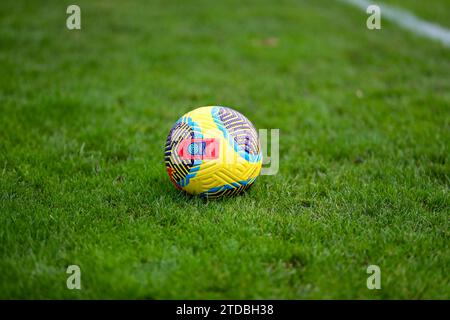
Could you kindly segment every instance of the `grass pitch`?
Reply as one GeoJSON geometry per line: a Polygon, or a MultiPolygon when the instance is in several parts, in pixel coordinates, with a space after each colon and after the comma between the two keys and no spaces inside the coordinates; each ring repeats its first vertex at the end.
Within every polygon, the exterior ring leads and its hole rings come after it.
{"type": "MultiPolygon", "coordinates": [[[[450,49],[436,42],[416,36],[383,19],[381,31],[369,31],[365,26],[367,14],[337,1],[151,1],[128,2],[118,1],[77,1],[82,13],[82,31],[70,31],[65,28],[66,1],[1,1],[0,12],[0,298],[169,298],[284,298],[289,299],[332,298],[450,298],[449,189],[450,49]],[[261,176],[247,195],[211,202],[182,195],[169,182],[163,162],[163,146],[170,127],[183,113],[203,105],[227,105],[245,114],[257,128],[280,128],[280,172],[274,176],[261,176]],[[81,266],[82,290],[66,289],[66,266],[74,264],[81,266]],[[382,290],[368,290],[366,267],[372,263],[381,267],[382,290]]],[[[409,0],[398,4],[420,15],[421,7],[430,21],[435,13],[425,4],[409,0]]],[[[434,0],[434,6],[450,11],[448,2],[434,0]]],[[[436,22],[443,20],[441,11],[435,12],[436,22]]]]}

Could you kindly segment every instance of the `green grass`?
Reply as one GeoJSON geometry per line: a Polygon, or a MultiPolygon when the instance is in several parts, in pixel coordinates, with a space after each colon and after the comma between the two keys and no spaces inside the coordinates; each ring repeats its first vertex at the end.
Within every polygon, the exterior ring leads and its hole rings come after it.
{"type": "MultiPolygon", "coordinates": [[[[450,28],[450,21],[449,17],[450,11],[450,2],[441,0],[430,0],[426,1],[416,0],[383,0],[379,2],[392,5],[409,11],[420,18],[435,23],[439,24],[447,28],[450,28]]],[[[376,1],[373,2],[377,3],[376,1]]]]}
{"type": "Polygon", "coordinates": [[[296,298],[390,298],[450,298],[449,191],[450,50],[436,42],[413,35],[384,20],[382,31],[370,31],[365,28],[366,13],[341,3],[330,1],[223,1],[77,1],[82,11],[82,31],[68,31],[65,27],[67,1],[1,1],[0,17],[0,298],[296,298]],[[195,107],[212,104],[230,106],[247,115],[257,128],[280,128],[280,172],[274,176],[262,176],[246,195],[218,201],[206,201],[181,195],[169,182],[163,162],[163,148],[168,131],[179,116],[195,107]],[[67,290],[65,268],[73,263],[82,267],[82,290],[67,290]],[[382,290],[367,290],[366,285],[368,264],[380,265],[382,276],[382,290]],[[264,39],[275,37],[279,42],[268,47],[264,39]]]}

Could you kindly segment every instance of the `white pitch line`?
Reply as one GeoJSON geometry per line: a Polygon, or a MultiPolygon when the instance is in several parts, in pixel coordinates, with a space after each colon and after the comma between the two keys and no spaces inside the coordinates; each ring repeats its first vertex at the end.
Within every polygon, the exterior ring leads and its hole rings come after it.
{"type": "Polygon", "coordinates": [[[374,1],[360,0],[339,0],[346,3],[347,3],[364,10],[365,12],[369,5],[378,5],[381,10],[381,18],[386,18],[402,27],[415,33],[441,42],[444,46],[450,47],[450,30],[437,24],[422,20],[411,13],[405,10],[385,4],[381,4],[374,1]]]}

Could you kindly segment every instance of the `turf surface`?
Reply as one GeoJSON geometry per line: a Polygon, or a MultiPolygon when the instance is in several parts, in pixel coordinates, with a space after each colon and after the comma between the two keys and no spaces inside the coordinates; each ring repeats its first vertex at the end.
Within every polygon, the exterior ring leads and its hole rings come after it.
{"type": "MultiPolygon", "coordinates": [[[[330,1],[169,1],[77,1],[82,11],[82,31],[70,31],[65,28],[66,1],[3,1],[0,5],[0,298],[370,298],[450,298],[449,189],[450,50],[438,43],[416,36],[385,20],[381,32],[365,29],[366,14],[340,2],[330,1]],[[163,147],[168,131],[181,114],[202,105],[226,105],[241,111],[259,128],[280,128],[280,172],[274,176],[262,176],[246,195],[210,202],[181,195],[169,182],[163,162],[163,147]],[[73,263],[82,267],[82,290],[67,290],[65,268],[73,263]],[[367,290],[367,265],[379,264],[382,274],[382,290],[367,290]]],[[[435,2],[450,11],[447,2],[435,2]]]]}

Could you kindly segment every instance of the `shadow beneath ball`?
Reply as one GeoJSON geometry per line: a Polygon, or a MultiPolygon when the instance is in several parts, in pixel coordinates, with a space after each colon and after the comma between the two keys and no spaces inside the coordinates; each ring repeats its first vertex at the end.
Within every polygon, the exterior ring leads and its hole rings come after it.
{"type": "Polygon", "coordinates": [[[174,200],[181,200],[193,202],[194,201],[202,201],[203,203],[212,202],[220,202],[225,201],[229,199],[239,198],[247,195],[253,187],[254,184],[244,186],[240,190],[236,189],[225,190],[212,195],[206,194],[206,193],[198,195],[194,195],[190,194],[183,190],[176,189],[169,181],[168,185],[172,187],[172,189],[168,195],[174,200]]]}

